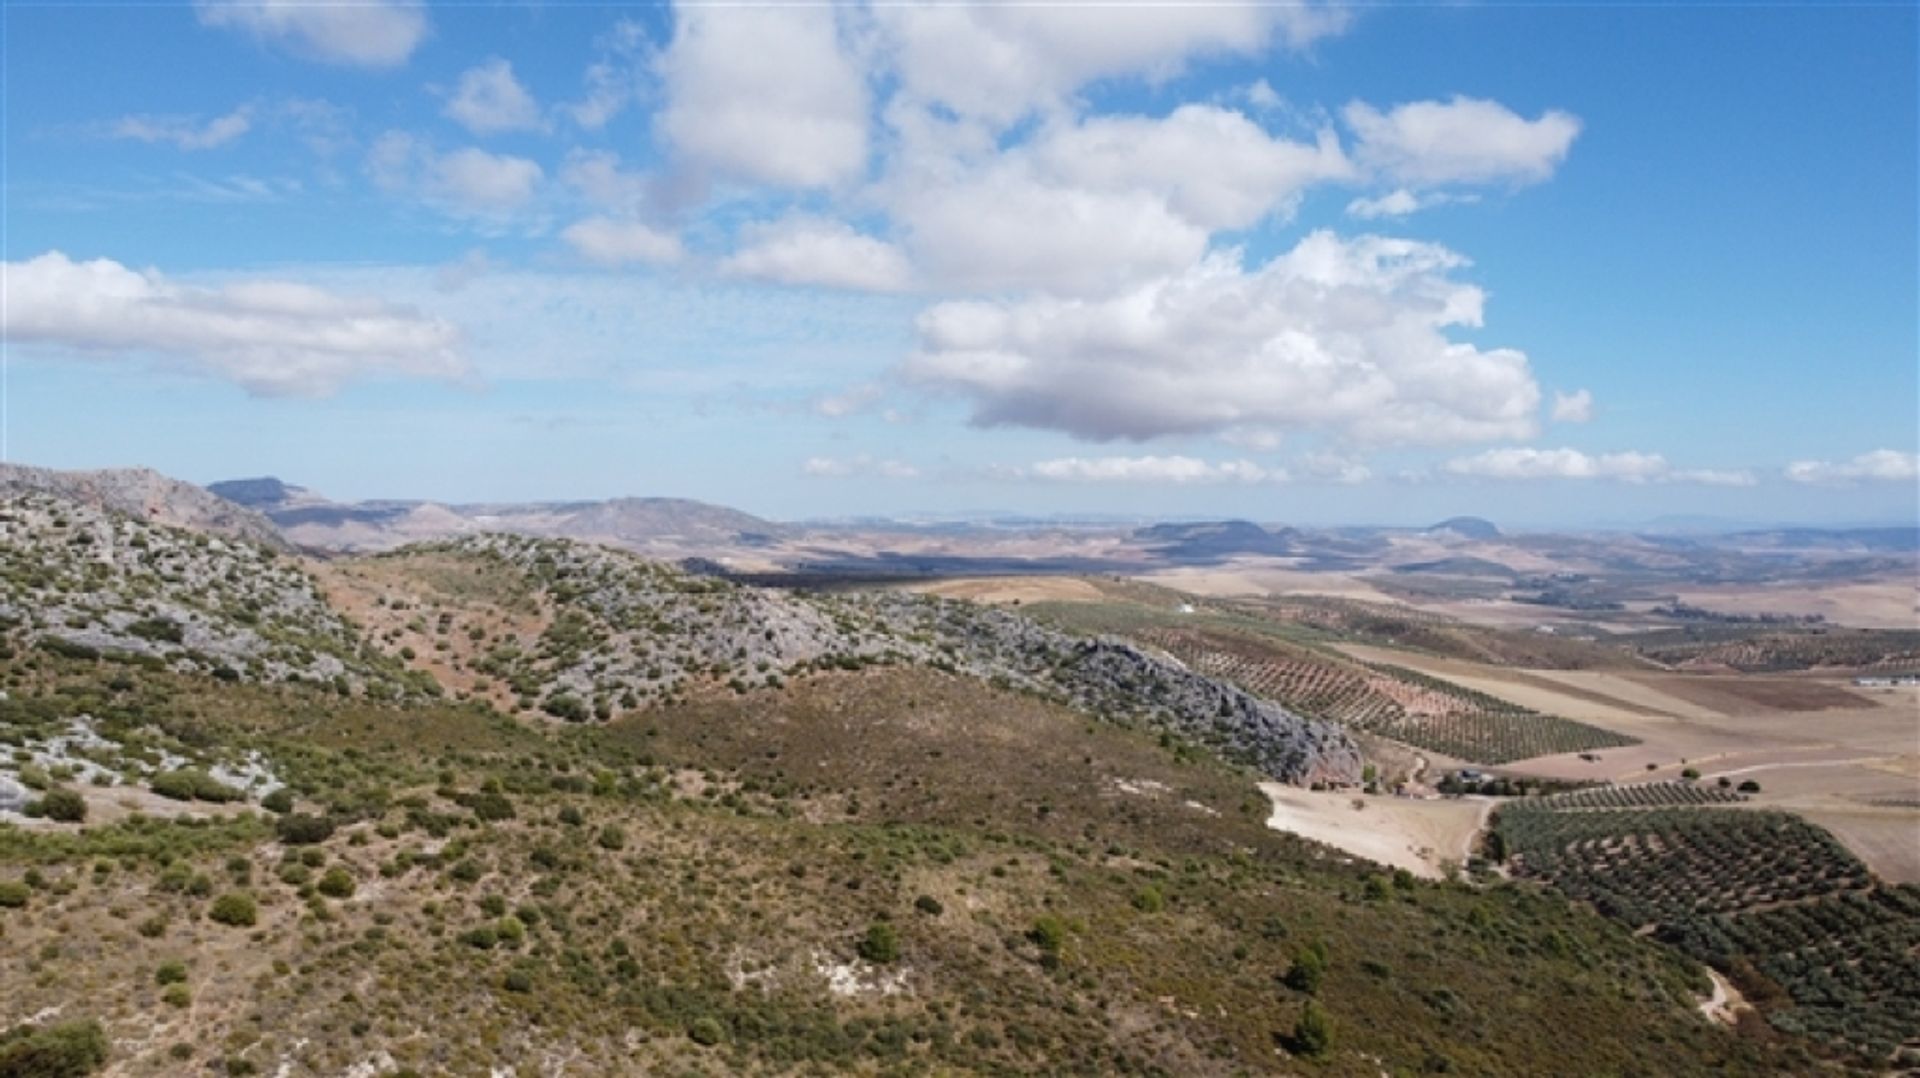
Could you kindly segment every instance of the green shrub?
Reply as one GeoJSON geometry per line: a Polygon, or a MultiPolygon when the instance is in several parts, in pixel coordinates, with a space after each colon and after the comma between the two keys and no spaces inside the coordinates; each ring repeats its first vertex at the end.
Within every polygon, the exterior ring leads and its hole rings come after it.
{"type": "Polygon", "coordinates": [[[1068,931],[1066,924],[1061,918],[1051,915],[1044,915],[1036,919],[1032,927],[1027,934],[1029,940],[1038,946],[1043,955],[1056,957],[1063,951],[1068,931]]]}
{"type": "Polygon", "coordinates": [[[326,841],[334,833],[335,825],[329,818],[303,813],[288,813],[277,820],[275,826],[276,833],[282,842],[291,845],[309,845],[326,841]]]}
{"type": "Polygon", "coordinates": [[[197,800],[220,803],[244,800],[244,793],[213,778],[204,771],[187,768],[157,774],[150,782],[150,788],[154,793],[172,800],[183,801],[197,800]]]}
{"type": "Polygon", "coordinates": [[[725,1039],[725,1029],[717,1019],[710,1017],[703,1017],[693,1020],[688,1027],[688,1036],[697,1044],[704,1046],[714,1046],[725,1039]]]}
{"type": "Polygon", "coordinates": [[[890,964],[898,960],[900,952],[897,932],[889,922],[877,921],[870,925],[865,935],[855,947],[860,957],[875,964],[890,964]]]}
{"type": "Polygon", "coordinates": [[[919,895],[914,902],[914,908],[918,911],[929,916],[940,916],[944,911],[943,904],[937,899],[929,895],[919,895]]]}
{"type": "Polygon", "coordinates": [[[105,1063],[109,1044],[98,1021],[80,1020],[45,1027],[23,1024],[0,1034],[0,1075],[9,1078],[76,1078],[92,1073],[105,1063]]]}
{"type": "Polygon", "coordinates": [[[1132,905],[1138,910],[1145,913],[1157,913],[1162,911],[1166,905],[1164,895],[1159,888],[1152,885],[1148,885],[1135,892],[1132,898],[1132,905]]]}
{"type": "Polygon", "coordinates": [[[1317,992],[1324,978],[1328,961],[1323,947],[1318,945],[1301,949],[1296,955],[1284,979],[1287,986],[1293,989],[1310,995],[1317,992]]]}
{"type": "Polygon", "coordinates": [[[1299,1016],[1290,1039],[1289,1048],[1294,1054],[1312,1058],[1323,1056],[1331,1048],[1333,1031],[1331,1019],[1316,1001],[1309,1000],[1299,1016]]]}
{"type": "Polygon", "coordinates": [[[267,810],[279,814],[284,814],[289,812],[294,808],[295,800],[291,789],[283,786],[275,789],[262,798],[261,806],[267,810]]]}
{"type": "Polygon", "coordinates": [[[46,792],[38,801],[40,815],[55,821],[76,823],[85,821],[87,813],[86,800],[76,791],[66,787],[56,787],[46,792]]]}
{"type": "Polygon", "coordinates": [[[177,960],[169,960],[164,962],[156,969],[155,976],[156,983],[163,986],[187,982],[188,972],[184,962],[177,960]]]}
{"type": "Polygon", "coordinates": [[[597,839],[598,845],[607,850],[619,850],[625,847],[626,841],[625,831],[616,826],[608,825],[599,832],[597,839]]]}
{"type": "Polygon", "coordinates": [[[357,887],[352,875],[343,868],[337,865],[330,868],[324,873],[316,886],[319,893],[331,898],[342,899],[350,897],[357,887]]]}
{"type": "Polygon", "coordinates": [[[161,996],[162,1001],[175,1008],[186,1008],[191,1002],[191,992],[185,984],[171,984],[164,989],[161,996]]]}
{"type": "Polygon", "coordinates": [[[236,927],[250,927],[256,924],[258,913],[256,900],[247,892],[231,892],[214,901],[208,912],[209,918],[216,922],[236,927]]]}
{"type": "Polygon", "coordinates": [[[0,908],[20,908],[26,906],[31,895],[31,890],[25,883],[18,881],[5,881],[0,883],[0,908]]]}

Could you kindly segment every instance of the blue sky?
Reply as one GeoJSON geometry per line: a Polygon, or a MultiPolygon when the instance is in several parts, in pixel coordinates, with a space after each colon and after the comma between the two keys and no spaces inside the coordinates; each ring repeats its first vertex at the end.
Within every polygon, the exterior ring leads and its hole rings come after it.
{"type": "Polygon", "coordinates": [[[1912,521],[1920,434],[1916,18],[1914,6],[1272,5],[1244,8],[431,6],[387,1],[348,7],[206,0],[169,7],[5,6],[7,449],[12,459],[62,468],[144,464],[196,481],[270,472],[338,496],[484,500],[674,493],[781,517],[994,509],[1404,524],[1469,512],[1524,525],[1622,523],[1680,514],[1747,520],[1912,521]]]}

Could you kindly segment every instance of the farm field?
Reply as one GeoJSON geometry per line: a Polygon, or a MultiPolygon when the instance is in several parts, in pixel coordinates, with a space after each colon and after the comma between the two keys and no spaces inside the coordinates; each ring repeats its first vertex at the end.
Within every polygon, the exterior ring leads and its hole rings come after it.
{"type": "Polygon", "coordinates": [[[1666,801],[1673,791],[1669,783],[1654,788],[1628,787],[1505,804],[1499,814],[1498,831],[1514,874],[1542,880],[1609,917],[1675,945],[1722,971],[1749,999],[1758,999],[1775,1028],[1814,1036],[1880,1065],[1920,1063],[1920,891],[1877,877],[1829,834],[1792,814],[1716,807],[1603,808],[1594,803],[1609,793],[1621,801],[1666,801]]]}
{"type": "Polygon", "coordinates": [[[1327,651],[1294,646],[1262,635],[1183,628],[1150,628],[1135,633],[1136,637],[1168,652],[1196,671],[1228,680],[1291,709],[1465,761],[1494,765],[1539,756],[1625,746],[1633,739],[1600,728],[1541,713],[1403,667],[1347,661],[1327,651]]]}
{"type": "Polygon", "coordinates": [[[1368,661],[1397,663],[1525,706],[1544,709],[1639,739],[1640,744],[1600,752],[1598,761],[1565,755],[1529,760],[1508,770],[1540,777],[1576,781],[1633,782],[1679,778],[1684,769],[1695,768],[1707,782],[1723,776],[1762,784],[1754,806],[1793,812],[1830,829],[1885,880],[1920,882],[1920,693],[1912,689],[1856,690],[1837,679],[1590,671],[1509,670],[1383,648],[1348,645],[1342,651],[1368,661]]]}
{"type": "Polygon", "coordinates": [[[1463,866],[1472,854],[1472,848],[1493,807],[1493,800],[1476,798],[1423,799],[1333,791],[1316,791],[1266,782],[1259,787],[1273,804],[1267,826],[1329,845],[1364,858],[1429,879],[1443,878],[1448,868],[1463,866]]]}

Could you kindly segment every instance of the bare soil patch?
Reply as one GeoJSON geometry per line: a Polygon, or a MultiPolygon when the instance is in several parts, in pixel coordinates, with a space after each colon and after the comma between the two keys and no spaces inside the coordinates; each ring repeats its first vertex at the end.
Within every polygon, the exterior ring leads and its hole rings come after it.
{"type": "Polygon", "coordinates": [[[905,589],[946,598],[993,604],[1013,604],[1054,601],[1061,602],[1097,602],[1106,600],[1104,593],[1088,580],[1072,577],[1004,577],[950,580],[905,589]]]}
{"type": "Polygon", "coordinates": [[[1431,879],[1443,878],[1447,864],[1463,865],[1494,803],[1485,799],[1422,799],[1307,790],[1275,783],[1262,783],[1260,788],[1273,804],[1267,826],[1334,847],[1375,862],[1431,879]]]}
{"type": "Polygon", "coordinates": [[[1807,712],[1870,706],[1869,700],[1836,684],[1803,678],[1770,677],[1743,675],[1628,675],[1634,679],[1655,687],[1662,692],[1725,714],[1733,714],[1760,709],[1776,711],[1807,712]]]}

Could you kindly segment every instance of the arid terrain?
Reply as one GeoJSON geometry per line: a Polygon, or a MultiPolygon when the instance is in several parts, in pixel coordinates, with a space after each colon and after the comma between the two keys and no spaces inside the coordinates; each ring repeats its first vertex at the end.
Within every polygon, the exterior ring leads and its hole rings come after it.
{"type": "MultiPolygon", "coordinates": [[[[775,529],[747,572],[695,553],[730,521],[680,503],[490,513],[514,525],[359,551],[312,549],[247,508],[147,473],[13,473],[0,517],[0,738],[0,947],[28,974],[0,982],[0,1073],[473,1073],[507,1060],[523,1072],[1130,1072],[1164,1074],[1432,1071],[1527,1075],[1570,1034],[1631,1027],[1660,1039],[1663,1074],[1873,1071],[1920,1062],[1920,755],[1914,631],[1707,610],[1628,584],[1557,568],[1543,581],[1599,593],[1539,595],[1542,568],[1596,543],[1519,541],[1498,617],[1456,616],[1493,571],[1458,551],[1487,528],[1316,537],[1230,522],[1090,532],[1103,567],[1079,572],[1045,529],[940,540],[939,554],[865,530],[861,556],[775,529]],[[670,528],[644,539],[545,535],[587,521],[592,529],[670,528]],[[1444,562],[1406,572],[1394,549],[1444,562]]],[[[1596,1035],[1586,1065],[1634,1072],[1635,1046],[1596,1035]]]]}

